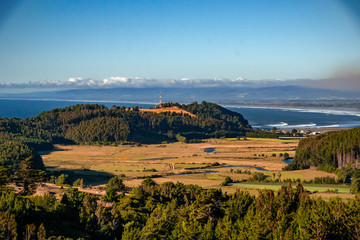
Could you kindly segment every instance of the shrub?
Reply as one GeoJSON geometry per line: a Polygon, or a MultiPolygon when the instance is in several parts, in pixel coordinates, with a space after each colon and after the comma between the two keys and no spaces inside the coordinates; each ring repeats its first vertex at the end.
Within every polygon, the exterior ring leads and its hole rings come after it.
{"type": "Polygon", "coordinates": [[[103,198],[104,200],[104,201],[108,202],[112,202],[116,201],[117,197],[117,194],[115,189],[111,187],[108,187],[105,194],[103,198]]]}
{"type": "Polygon", "coordinates": [[[231,183],[233,183],[233,180],[228,176],[227,176],[224,181],[224,182],[221,183],[221,186],[227,186],[231,183]]]}
{"type": "Polygon", "coordinates": [[[187,138],[179,134],[177,134],[176,137],[176,139],[180,142],[186,143],[187,142],[187,138]]]}
{"type": "Polygon", "coordinates": [[[355,194],[360,193],[360,179],[355,179],[352,181],[351,188],[351,193],[355,194]]]}
{"type": "Polygon", "coordinates": [[[83,178],[79,179],[81,178],[77,179],[77,180],[73,182],[73,186],[80,187],[84,187],[84,183],[83,178]]]}
{"type": "Polygon", "coordinates": [[[125,188],[125,186],[122,179],[118,176],[114,176],[116,177],[111,178],[108,183],[107,185],[107,189],[110,188],[114,189],[116,191],[123,191],[125,188]]]}
{"type": "Polygon", "coordinates": [[[251,180],[261,182],[261,181],[265,181],[268,176],[264,174],[259,172],[255,172],[251,178],[251,180]]]}
{"type": "Polygon", "coordinates": [[[60,186],[64,185],[69,184],[69,176],[66,174],[62,174],[58,176],[55,180],[55,184],[59,186],[60,186]]]}

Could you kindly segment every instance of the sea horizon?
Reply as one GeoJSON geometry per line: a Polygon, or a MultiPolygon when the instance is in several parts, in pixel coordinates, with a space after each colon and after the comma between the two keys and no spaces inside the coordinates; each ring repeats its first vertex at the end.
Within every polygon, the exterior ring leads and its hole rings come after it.
{"type": "MultiPolygon", "coordinates": [[[[287,129],[302,128],[307,129],[336,128],[351,128],[360,126],[360,112],[356,111],[343,110],[323,109],[290,108],[278,107],[234,106],[228,106],[225,104],[218,104],[228,109],[240,113],[248,120],[250,125],[254,128],[267,129],[277,128],[278,129],[287,129]]],[[[62,108],[79,104],[102,104],[107,107],[118,106],[147,108],[154,107],[154,103],[138,101],[133,101],[79,100],[33,99],[6,99],[0,98],[0,118],[19,118],[24,119],[37,116],[44,111],[48,111],[57,108],[62,108]]]]}

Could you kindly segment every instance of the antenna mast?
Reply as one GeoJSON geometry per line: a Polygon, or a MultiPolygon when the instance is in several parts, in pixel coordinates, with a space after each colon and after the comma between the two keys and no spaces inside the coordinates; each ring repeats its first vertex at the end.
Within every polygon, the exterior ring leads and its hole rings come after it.
{"type": "Polygon", "coordinates": [[[161,91],[160,93],[160,100],[159,98],[160,104],[159,102],[160,109],[162,104],[162,100],[161,91]]]}
{"type": "Polygon", "coordinates": [[[155,96],[154,103],[154,108],[158,107],[156,105],[156,98],[155,96]]]}

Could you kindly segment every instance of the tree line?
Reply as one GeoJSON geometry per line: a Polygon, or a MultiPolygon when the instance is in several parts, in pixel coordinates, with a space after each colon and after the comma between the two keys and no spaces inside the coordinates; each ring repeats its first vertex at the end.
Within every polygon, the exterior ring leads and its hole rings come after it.
{"type": "Polygon", "coordinates": [[[360,181],[360,128],[354,128],[352,129],[344,130],[322,134],[317,136],[301,139],[297,148],[295,156],[291,164],[287,165],[284,170],[289,170],[306,169],[312,167],[322,171],[334,173],[337,175],[337,182],[344,183],[352,183],[353,185],[354,192],[360,192],[360,185],[356,184],[360,181]]]}
{"type": "Polygon", "coordinates": [[[287,170],[298,169],[305,169],[311,167],[311,166],[331,169],[347,167],[349,165],[357,167],[360,159],[360,128],[354,128],[352,129],[344,130],[322,134],[318,136],[301,139],[297,148],[295,156],[291,164],[287,166],[287,170]]]}
{"type": "Polygon", "coordinates": [[[338,199],[327,201],[311,198],[299,183],[294,187],[290,184],[281,187],[280,191],[263,190],[259,191],[258,196],[254,197],[247,192],[239,191],[233,194],[227,194],[218,189],[203,189],[199,186],[168,182],[159,185],[150,179],[146,179],[127,196],[111,189],[115,186],[122,186],[121,180],[116,179],[109,183],[106,195],[99,200],[96,196],[86,193],[80,192],[75,188],[66,189],[61,199],[57,200],[51,195],[23,197],[10,192],[3,191],[0,196],[0,239],[7,239],[150,239],[360,239],[360,197],[345,202],[338,199]],[[107,201],[111,201],[107,205],[103,204],[107,201]]]}

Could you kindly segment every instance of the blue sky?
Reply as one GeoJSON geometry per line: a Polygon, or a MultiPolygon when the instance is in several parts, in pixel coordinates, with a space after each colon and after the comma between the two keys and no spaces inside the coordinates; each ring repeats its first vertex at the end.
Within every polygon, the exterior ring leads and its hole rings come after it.
{"type": "Polygon", "coordinates": [[[273,79],[316,79],[329,78],[346,69],[360,69],[360,21],[359,4],[351,0],[342,1],[324,0],[299,0],[287,1],[253,0],[219,1],[208,0],[188,1],[184,0],[150,1],[106,1],[31,0],[25,1],[2,1],[0,8],[2,15],[0,19],[0,82],[18,83],[23,82],[49,80],[65,81],[71,77],[78,77],[100,79],[117,76],[166,79],[197,78],[232,78],[242,77],[250,80],[273,79]]]}

